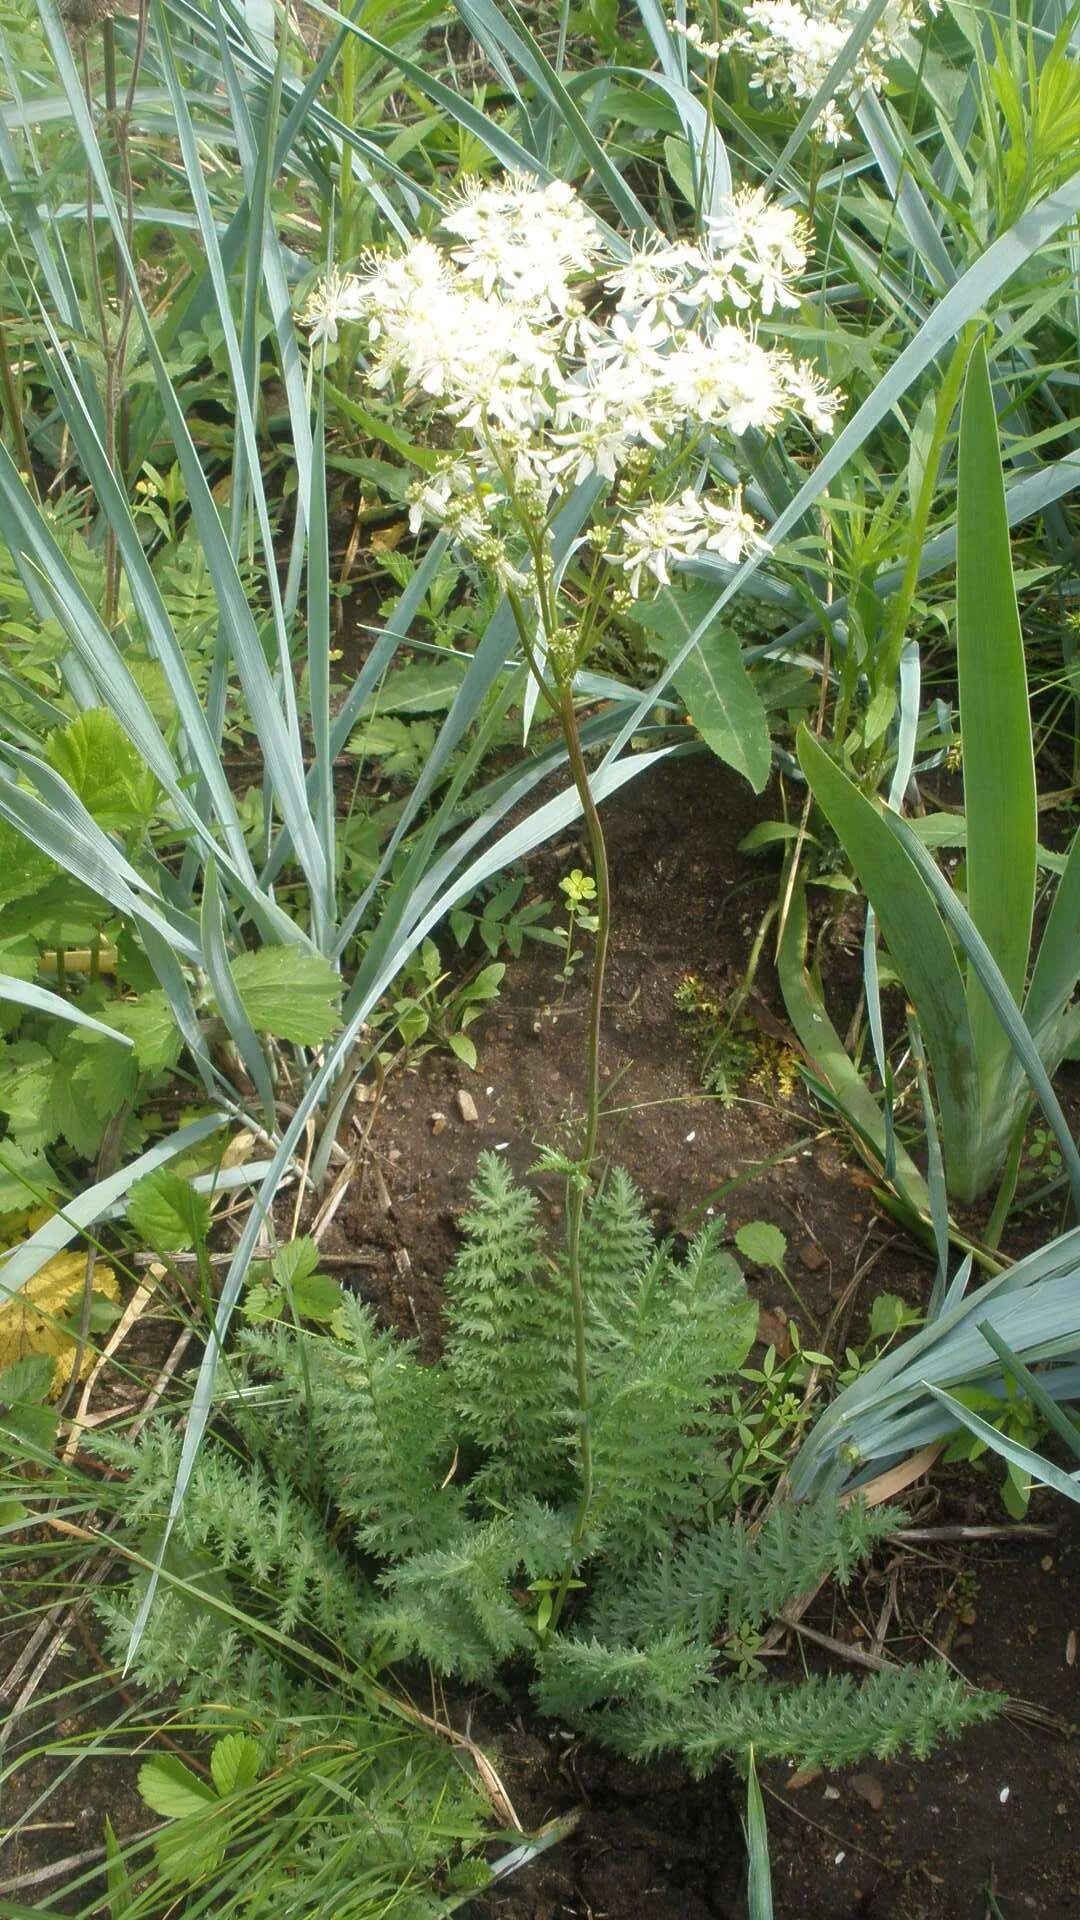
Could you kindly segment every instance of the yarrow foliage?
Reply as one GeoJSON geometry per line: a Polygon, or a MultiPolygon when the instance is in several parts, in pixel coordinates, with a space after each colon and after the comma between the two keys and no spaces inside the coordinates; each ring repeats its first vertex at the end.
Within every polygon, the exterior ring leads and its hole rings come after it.
{"type": "Polygon", "coordinates": [[[547,533],[553,513],[574,488],[596,476],[602,483],[588,549],[611,570],[624,600],[668,581],[671,566],[708,552],[736,564],[757,536],[735,488],[697,485],[725,440],[756,430],[769,435],[791,420],[822,434],[830,431],[839,399],[810,365],[758,339],[757,322],[798,304],[797,284],[806,267],[807,239],[798,214],[743,191],[705,221],[701,239],[625,245],[600,226],[571,186],[511,175],[497,183],[469,182],[443,218],[441,245],[428,238],[369,257],[361,274],[329,277],[313,294],[304,313],[313,344],[335,341],[343,321],[362,328],[368,380],[412,412],[452,430],[452,448],[413,489],[410,523],[438,525],[509,590],[529,631],[555,632],[556,586],[547,533]]]}

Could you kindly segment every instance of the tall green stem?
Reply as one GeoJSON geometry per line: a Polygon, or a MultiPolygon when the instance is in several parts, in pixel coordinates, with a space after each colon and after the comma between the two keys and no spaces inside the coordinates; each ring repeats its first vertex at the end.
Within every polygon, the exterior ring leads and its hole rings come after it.
{"type": "MultiPolygon", "coordinates": [[[[976,331],[970,324],[960,335],[940,388],[929,446],[917,496],[912,505],[911,524],[903,575],[890,608],[876,676],[878,692],[883,694],[895,688],[910,610],[918,583],[920,563],[936,491],[938,473],[952,418],[959,400],[965,370],[976,331]]],[[[890,714],[885,714],[884,720],[878,719],[879,739],[883,736],[890,714]]],[[[875,759],[875,775],[879,768],[883,746],[875,759]]]]}
{"type": "MultiPolygon", "coordinates": [[[[585,1122],[577,1162],[567,1186],[567,1246],[574,1338],[581,1491],[570,1545],[576,1550],[585,1536],[593,1500],[593,1478],[585,1289],[581,1265],[581,1237],[590,1173],[596,1154],[600,1113],[600,1052],[604,981],[610,930],[610,886],[606,844],[581,745],[573,699],[572,673],[558,675],[559,714],[573,779],[580,800],[594,872],[597,928],[590,987],[586,1057],[585,1122]]],[[[554,1599],[549,1629],[557,1627],[573,1572],[572,1557],[566,1564],[554,1599]]]]}

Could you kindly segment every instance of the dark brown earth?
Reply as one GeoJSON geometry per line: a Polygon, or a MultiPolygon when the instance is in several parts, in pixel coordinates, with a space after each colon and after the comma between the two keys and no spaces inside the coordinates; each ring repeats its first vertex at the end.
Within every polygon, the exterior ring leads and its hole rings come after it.
{"type": "MultiPolygon", "coordinates": [[[[869,1301],[884,1288],[925,1303],[931,1276],[921,1251],[877,1211],[868,1175],[811,1105],[783,1048],[783,1014],[766,964],[756,987],[761,1040],[733,1102],[701,1094],[697,1043],[673,1008],[678,984],[692,972],[719,1001],[740,981],[760,918],[775,894],[775,873],[736,852],[753,822],[778,813],[776,796],[755,797],[706,755],[670,764],[608,811],[616,914],[603,1043],[608,1100],[602,1149],[634,1174],[661,1230],[688,1230],[711,1203],[735,1226],[756,1218],[776,1223],[789,1238],[788,1268],[813,1324],[776,1272],[750,1275],[774,1338],[786,1312],[836,1350],[861,1334],[869,1301]]],[[[798,1785],[776,1767],[764,1772],[777,1920],[1012,1920],[1080,1914],[1080,1758],[1068,1724],[1080,1719],[1080,1693],[1068,1635],[1080,1626],[1080,1531],[1065,1504],[1036,1495],[1030,1518],[1050,1531],[1040,1536],[892,1548],[844,1595],[820,1595],[805,1623],[836,1641],[866,1650],[886,1617],[881,1649],[892,1660],[946,1654],[969,1678],[1005,1691],[1013,1704],[1002,1718],[921,1764],[868,1764],[853,1777],[819,1775],[798,1785]]],[[[361,1166],[323,1246],[390,1322],[438,1351],[442,1275],[457,1245],[457,1220],[480,1149],[497,1148],[523,1173],[579,1111],[585,978],[581,968],[560,1008],[555,950],[528,946],[491,1010],[472,1030],[481,1057],[474,1075],[439,1050],[388,1078],[381,1102],[358,1113],[368,1138],[361,1166]],[[462,1118],[458,1092],[471,1094],[478,1118],[462,1118]]],[[[677,1767],[639,1769],[556,1735],[521,1704],[461,1703],[491,1745],[525,1827],[576,1810],[576,1833],[484,1903],[489,1920],[736,1920],[745,1913],[740,1784],[726,1771],[695,1784],[677,1767]]],[[[970,1469],[941,1470],[904,1496],[919,1526],[1007,1524],[990,1476],[970,1469]]],[[[826,934],[826,972],[845,1025],[854,989],[860,927],[847,911],[826,934]]],[[[530,869],[530,893],[557,900],[559,878],[585,858],[571,837],[530,869]]],[[[772,1664],[772,1677],[846,1662],[804,1638],[772,1664]]],[[[77,1833],[88,1846],[124,1788],[114,1779],[77,1833]]],[[[555,1180],[541,1182],[554,1223],[561,1200],[555,1180]]],[[[1023,1236],[1054,1231],[1050,1216],[1024,1225],[1023,1236]]],[[[20,1848],[19,1870],[42,1857],[20,1848]]]]}

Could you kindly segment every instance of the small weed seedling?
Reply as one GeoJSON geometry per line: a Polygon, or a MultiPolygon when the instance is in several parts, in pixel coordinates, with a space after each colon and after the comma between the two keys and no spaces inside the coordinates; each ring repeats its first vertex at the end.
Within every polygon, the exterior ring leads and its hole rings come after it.
{"type": "Polygon", "coordinates": [[[575,940],[583,934],[596,935],[600,922],[591,905],[597,899],[597,888],[594,879],[577,867],[558,883],[566,904],[567,922],[565,928],[556,930],[565,941],[563,964],[560,976],[562,983],[559,1005],[562,1005],[576,965],[583,957],[583,949],[575,947],[575,940]]]}

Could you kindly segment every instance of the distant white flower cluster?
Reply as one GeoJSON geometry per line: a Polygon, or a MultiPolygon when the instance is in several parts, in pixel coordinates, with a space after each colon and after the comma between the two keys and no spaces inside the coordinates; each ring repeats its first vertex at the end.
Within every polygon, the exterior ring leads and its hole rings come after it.
{"type": "MultiPolygon", "coordinates": [[[[858,0],[751,0],[743,9],[743,26],[724,39],[718,51],[739,51],[750,59],[750,85],[763,90],[768,100],[789,100],[801,108],[814,97],[856,26],[863,9],[858,0]]],[[[890,0],[847,74],[820,115],[817,126],[830,146],[840,144],[849,137],[844,117],[862,92],[883,90],[888,64],[897,58],[926,13],[937,11],[937,0],[890,0]]]]}
{"type": "Polygon", "coordinates": [[[736,563],[755,536],[736,492],[698,493],[686,486],[688,462],[702,459],[718,436],[773,431],[792,417],[825,434],[833,423],[838,398],[808,365],[757,340],[755,319],[797,305],[796,283],[806,264],[806,241],[798,216],[751,193],[740,194],[708,222],[701,242],[650,243],[622,258],[572,188],[512,176],[496,184],[470,184],[444,217],[445,247],[420,239],[403,251],[374,254],[360,275],[329,277],[313,295],[304,314],[313,342],[336,340],[342,321],[361,322],[365,331],[370,382],[398,394],[404,406],[439,417],[451,429],[452,446],[438,468],[413,489],[410,525],[438,524],[521,598],[545,602],[546,531],[552,513],[571,488],[597,474],[606,484],[600,546],[634,597],[647,581],[667,583],[670,566],[708,551],[736,563]]]}

